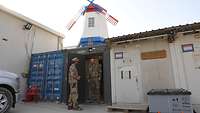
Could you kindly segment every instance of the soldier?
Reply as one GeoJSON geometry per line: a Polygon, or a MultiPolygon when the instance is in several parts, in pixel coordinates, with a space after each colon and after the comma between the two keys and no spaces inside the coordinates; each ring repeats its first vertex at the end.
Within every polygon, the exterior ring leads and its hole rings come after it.
{"type": "Polygon", "coordinates": [[[70,93],[68,101],[68,110],[72,110],[70,109],[77,110],[81,110],[81,109],[78,105],[78,100],[77,102],[78,98],[78,80],[80,80],[80,75],[79,77],[78,71],[76,67],[76,63],[77,64],[81,61],[76,57],[72,59],[72,63],[69,68],[69,75],[68,73],[69,77],[69,80],[68,80],[70,88],[70,93]]]}
{"type": "Polygon", "coordinates": [[[87,77],[89,85],[89,99],[93,101],[97,100],[95,101],[98,103],[100,103],[100,87],[101,73],[101,69],[100,64],[99,64],[97,59],[90,59],[88,70],[89,73],[87,77]]]}

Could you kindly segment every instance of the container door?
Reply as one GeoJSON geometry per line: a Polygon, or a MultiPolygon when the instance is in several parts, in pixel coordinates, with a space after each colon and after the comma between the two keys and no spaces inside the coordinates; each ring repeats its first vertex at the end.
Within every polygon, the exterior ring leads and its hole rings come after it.
{"type": "Polygon", "coordinates": [[[139,54],[137,53],[132,56],[133,55],[124,55],[125,58],[123,58],[123,65],[119,65],[116,70],[117,70],[116,84],[117,102],[118,103],[140,103],[140,76],[139,59],[139,54]],[[130,63],[127,63],[128,62],[130,63]]]}
{"type": "MultiPolygon", "coordinates": [[[[72,53],[74,54],[69,54],[68,61],[69,61],[68,65],[68,69],[71,63],[71,60],[75,57],[79,58],[80,59],[80,63],[76,66],[78,70],[78,72],[81,78],[78,83],[78,88],[79,98],[79,102],[81,103],[85,102],[86,98],[85,93],[85,86],[86,82],[85,73],[85,56],[83,55],[72,53]]],[[[68,93],[69,95],[69,91],[68,89],[68,93]]]]}
{"type": "Polygon", "coordinates": [[[56,101],[54,100],[61,101],[62,99],[62,85],[64,73],[63,68],[64,70],[64,54],[62,52],[58,51],[57,52],[53,52],[47,53],[47,69],[45,84],[45,100],[49,100],[56,101]]]}
{"type": "Polygon", "coordinates": [[[46,71],[46,54],[33,54],[31,58],[30,72],[29,72],[30,74],[28,80],[28,85],[31,86],[35,85],[39,88],[40,94],[40,98],[43,99],[44,95],[44,86],[46,71]]]}
{"type": "Polygon", "coordinates": [[[194,52],[184,52],[183,55],[183,59],[185,71],[187,76],[186,75],[188,84],[189,91],[190,89],[192,92],[192,103],[195,104],[200,104],[199,99],[200,101],[200,90],[199,86],[200,78],[200,43],[195,43],[193,44],[194,48],[194,52]]]}
{"type": "Polygon", "coordinates": [[[125,67],[119,68],[119,71],[117,77],[117,86],[118,90],[117,95],[118,93],[117,97],[117,101],[120,103],[138,103],[139,101],[139,97],[138,82],[138,78],[137,74],[134,73],[134,68],[136,67],[132,66],[127,66],[125,67]]]}

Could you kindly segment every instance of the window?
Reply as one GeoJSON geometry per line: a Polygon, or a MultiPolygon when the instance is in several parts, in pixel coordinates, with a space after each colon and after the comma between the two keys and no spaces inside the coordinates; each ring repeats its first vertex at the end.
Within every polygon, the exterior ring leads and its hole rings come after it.
{"type": "Polygon", "coordinates": [[[90,17],[89,19],[88,17],[88,27],[94,27],[94,17],[90,17]]]}

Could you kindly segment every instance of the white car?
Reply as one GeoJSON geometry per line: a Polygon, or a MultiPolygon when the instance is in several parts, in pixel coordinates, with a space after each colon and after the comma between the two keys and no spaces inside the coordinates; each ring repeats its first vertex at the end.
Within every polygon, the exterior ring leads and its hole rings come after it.
{"type": "Polygon", "coordinates": [[[15,103],[17,102],[19,95],[19,76],[16,74],[4,71],[1,71],[0,69],[0,113],[7,113],[10,109],[11,107],[15,107],[15,103]]]}

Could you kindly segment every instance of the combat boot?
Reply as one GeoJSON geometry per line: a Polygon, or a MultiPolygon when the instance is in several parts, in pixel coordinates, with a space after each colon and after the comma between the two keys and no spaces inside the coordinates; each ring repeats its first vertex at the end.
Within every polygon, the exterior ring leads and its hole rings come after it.
{"type": "Polygon", "coordinates": [[[68,106],[68,110],[72,110],[74,108],[72,106],[68,106]]]}
{"type": "Polygon", "coordinates": [[[76,107],[72,109],[75,110],[79,111],[84,110],[79,106],[76,107]]]}

